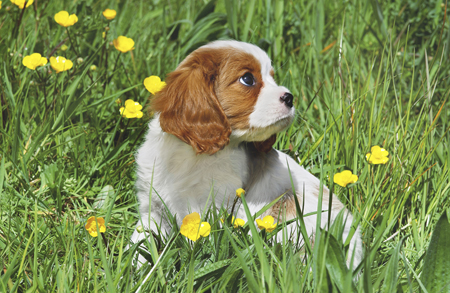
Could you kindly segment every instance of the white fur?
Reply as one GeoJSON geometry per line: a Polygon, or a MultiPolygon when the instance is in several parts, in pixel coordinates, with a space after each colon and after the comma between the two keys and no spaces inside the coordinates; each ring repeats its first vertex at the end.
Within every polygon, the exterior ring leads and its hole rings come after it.
{"type": "MultiPolygon", "coordinates": [[[[245,141],[254,141],[263,140],[287,127],[293,120],[295,110],[286,106],[280,100],[280,96],[289,91],[284,87],[277,85],[269,73],[272,67],[269,58],[266,53],[254,45],[233,41],[218,41],[207,45],[202,48],[216,48],[229,47],[251,53],[261,64],[264,86],[261,91],[257,102],[249,119],[250,129],[246,131],[232,129],[230,144],[213,155],[205,154],[197,155],[192,147],[172,135],[162,131],[158,113],[149,124],[149,130],[145,137],[145,141],[137,151],[136,158],[138,179],[136,185],[141,220],[137,224],[156,231],[158,226],[165,233],[170,231],[170,226],[165,218],[165,204],[172,214],[176,215],[179,226],[185,215],[195,211],[201,214],[211,203],[205,206],[212,189],[213,198],[216,206],[224,205],[229,207],[234,199],[236,188],[246,188],[246,197],[251,213],[254,214],[277,197],[291,189],[291,178],[288,171],[289,167],[295,189],[301,204],[305,196],[303,214],[315,212],[318,206],[318,190],[321,182],[287,155],[274,149],[266,154],[254,155],[245,141]],[[149,190],[153,183],[153,191],[149,190]]],[[[362,258],[362,245],[358,230],[350,243],[350,250],[355,249],[354,264],[359,264],[362,258]]],[[[304,218],[309,233],[315,233],[317,215],[304,218]]],[[[343,236],[344,240],[350,232],[352,216],[348,211],[343,236]]],[[[341,203],[334,199],[335,206],[331,215],[334,219],[340,209],[345,209],[341,203]]],[[[144,238],[146,234],[135,231],[131,238],[134,243],[144,238]]],[[[236,217],[247,220],[244,210],[240,208],[236,217]]],[[[321,227],[325,226],[328,214],[324,212],[321,216],[321,227]]],[[[326,200],[321,207],[327,211],[328,205],[326,200]]],[[[327,191],[323,191],[324,197],[328,196],[327,191]]]]}

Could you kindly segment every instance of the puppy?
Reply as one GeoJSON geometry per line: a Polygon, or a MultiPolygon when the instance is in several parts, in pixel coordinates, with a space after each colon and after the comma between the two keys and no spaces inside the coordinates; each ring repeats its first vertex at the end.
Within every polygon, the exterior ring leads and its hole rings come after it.
{"type": "MultiPolygon", "coordinates": [[[[179,226],[186,215],[195,211],[201,214],[212,189],[216,204],[226,204],[233,201],[236,189],[243,188],[250,210],[253,215],[283,193],[281,200],[261,216],[271,215],[276,219],[292,219],[297,216],[294,197],[298,198],[300,204],[304,203],[303,214],[317,212],[320,181],[287,155],[272,148],[277,133],[287,128],[294,118],[293,96],[287,88],[277,85],[274,79],[274,72],[268,55],[258,47],[247,43],[229,40],[212,42],[192,52],[166,79],[167,86],[152,99],[151,108],[155,113],[144,142],[138,150],[136,156],[138,178],[136,184],[141,219],[138,224],[155,231],[169,232],[171,228],[166,215],[166,206],[177,219],[179,226]]],[[[362,257],[362,244],[358,230],[350,242],[350,256],[354,254],[354,264],[359,264],[362,257]]],[[[328,219],[329,191],[323,186],[321,223],[324,228],[328,219]]],[[[333,220],[345,206],[333,195],[331,216],[333,220]]],[[[303,218],[309,233],[314,233],[318,216],[314,215],[303,218]]],[[[351,229],[352,215],[346,210],[345,227],[342,235],[345,241],[351,229]]],[[[135,243],[144,238],[146,234],[135,231],[131,239],[135,243]]],[[[237,217],[248,220],[242,207],[237,211],[237,217]]]]}

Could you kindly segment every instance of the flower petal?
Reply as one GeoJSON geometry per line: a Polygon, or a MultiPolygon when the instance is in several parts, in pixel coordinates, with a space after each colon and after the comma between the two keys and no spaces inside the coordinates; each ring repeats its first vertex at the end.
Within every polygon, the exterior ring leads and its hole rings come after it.
{"type": "Polygon", "coordinates": [[[156,76],[153,75],[144,79],[144,85],[147,90],[153,94],[155,94],[163,89],[166,85],[166,83],[162,81],[161,81],[160,77],[156,76]]]}
{"type": "Polygon", "coordinates": [[[240,188],[236,190],[236,196],[240,198],[242,194],[246,194],[245,193],[244,189],[240,188]]]}
{"type": "Polygon", "coordinates": [[[209,235],[211,230],[211,228],[210,224],[206,222],[202,222],[200,226],[199,233],[202,237],[205,237],[209,235]]]}
{"type": "Polygon", "coordinates": [[[105,9],[102,14],[103,14],[103,15],[106,19],[111,20],[115,18],[117,13],[115,10],[111,9],[105,9]]]}
{"type": "Polygon", "coordinates": [[[113,44],[116,49],[123,53],[125,53],[134,49],[134,44],[135,44],[133,40],[124,36],[119,36],[118,38],[113,40],[113,44]]]}

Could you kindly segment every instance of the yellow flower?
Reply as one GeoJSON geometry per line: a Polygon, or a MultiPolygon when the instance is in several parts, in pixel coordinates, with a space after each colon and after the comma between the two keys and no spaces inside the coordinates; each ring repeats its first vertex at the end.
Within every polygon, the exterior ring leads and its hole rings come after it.
{"type": "Polygon", "coordinates": [[[133,40],[124,36],[119,36],[118,38],[113,40],[113,44],[116,49],[123,53],[125,53],[134,49],[134,44],[135,44],[133,40]]]}
{"type": "Polygon", "coordinates": [[[106,230],[105,222],[104,218],[100,217],[96,218],[95,216],[91,216],[87,221],[85,228],[93,238],[98,236],[97,229],[97,225],[100,232],[100,233],[104,233],[106,230]]]}
{"type": "Polygon", "coordinates": [[[23,9],[25,5],[26,2],[26,7],[28,7],[35,1],[33,0],[11,0],[11,4],[12,3],[16,5],[21,9],[23,9]]]}
{"type": "Polygon", "coordinates": [[[145,78],[144,83],[145,88],[150,92],[153,94],[155,94],[161,90],[166,86],[166,83],[164,82],[157,76],[152,75],[152,76],[145,78]]]}
{"type": "Polygon", "coordinates": [[[271,232],[276,228],[277,224],[278,223],[274,223],[274,219],[272,216],[268,215],[263,218],[263,220],[259,219],[256,219],[256,222],[260,230],[265,230],[270,233],[271,232]]]}
{"type": "Polygon", "coordinates": [[[237,218],[236,219],[233,217],[232,216],[232,221],[234,228],[238,228],[239,226],[241,227],[245,225],[245,221],[243,219],[237,218]]]}
{"type": "Polygon", "coordinates": [[[116,11],[112,9],[106,9],[103,11],[103,15],[106,19],[111,20],[115,18],[116,16],[116,11]]]}
{"type": "Polygon", "coordinates": [[[388,157],[389,153],[383,148],[381,148],[378,146],[373,146],[371,149],[371,153],[367,153],[366,155],[366,159],[367,159],[369,163],[374,164],[383,164],[387,163],[389,159],[388,157]]]}
{"type": "Polygon", "coordinates": [[[50,56],[50,62],[51,66],[56,72],[57,73],[71,69],[73,67],[73,63],[72,61],[61,56],[56,57],[56,58],[52,56],[51,58],[50,56]]]}
{"type": "Polygon", "coordinates": [[[182,224],[180,228],[180,233],[186,237],[193,241],[197,241],[200,237],[200,236],[205,237],[209,235],[211,230],[211,227],[209,223],[205,222],[201,222],[200,215],[196,212],[195,212],[188,215],[183,219],[182,224]]]}
{"type": "Polygon", "coordinates": [[[244,194],[245,194],[245,193],[244,189],[240,188],[236,190],[236,196],[240,198],[241,198],[241,195],[244,194]]]}
{"type": "Polygon", "coordinates": [[[0,0],[0,10],[1,8],[2,0],[1,2],[0,0]]]}
{"type": "Polygon", "coordinates": [[[61,11],[56,14],[55,14],[54,18],[57,23],[62,26],[67,27],[74,25],[78,20],[77,16],[74,14],[73,14],[69,16],[69,13],[66,11],[61,11]]]}
{"type": "MultiPolygon", "coordinates": [[[[236,218],[233,216],[232,217],[232,221],[231,221],[234,227],[234,228],[238,228],[239,226],[241,227],[245,225],[245,221],[242,219],[238,218],[234,219],[236,218]]],[[[225,220],[222,218],[220,219],[223,224],[225,220]]]]}
{"type": "Polygon", "coordinates": [[[341,186],[344,187],[351,183],[355,183],[358,179],[358,176],[353,174],[352,173],[352,172],[348,170],[344,170],[343,172],[335,174],[333,180],[334,178],[334,183],[336,183],[341,186]]]}
{"type": "Polygon", "coordinates": [[[44,66],[48,61],[46,58],[41,56],[42,55],[38,53],[34,53],[30,55],[24,57],[22,62],[24,66],[25,66],[30,69],[34,70],[39,66],[44,66]]]}
{"type": "Polygon", "coordinates": [[[132,101],[134,100],[129,99],[125,101],[125,107],[121,107],[119,110],[120,114],[124,117],[129,118],[140,118],[143,116],[143,112],[141,111],[143,107],[137,102],[132,101]]]}

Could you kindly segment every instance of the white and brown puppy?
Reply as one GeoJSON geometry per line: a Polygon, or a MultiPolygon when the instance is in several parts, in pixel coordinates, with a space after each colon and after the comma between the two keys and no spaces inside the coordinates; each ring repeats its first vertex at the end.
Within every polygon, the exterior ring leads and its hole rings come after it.
{"type": "MultiPolygon", "coordinates": [[[[166,218],[165,205],[179,222],[191,211],[202,213],[213,186],[216,205],[233,201],[236,189],[245,188],[246,199],[253,215],[280,195],[285,194],[278,204],[269,209],[263,216],[269,214],[277,219],[284,208],[287,219],[296,217],[294,195],[304,204],[304,214],[317,211],[320,182],[290,157],[272,148],[277,133],[287,128],[294,119],[293,97],[287,88],[277,85],[273,77],[274,73],[269,56],[256,45],[235,41],[216,41],[194,51],[166,78],[167,86],[152,99],[151,106],[156,116],[149,124],[149,130],[136,156],[138,180],[136,184],[141,220],[137,223],[157,232],[157,225],[164,232],[170,231],[170,226],[166,218]],[[292,192],[291,175],[296,192],[292,192]],[[149,214],[149,202],[152,210],[149,214]],[[152,183],[153,191],[149,191],[152,183]]],[[[350,255],[355,251],[354,264],[359,264],[362,257],[362,246],[358,230],[350,243],[350,255]]],[[[304,218],[309,233],[315,233],[317,215],[304,218]]],[[[345,207],[334,195],[332,205],[332,219],[345,207]]],[[[345,240],[351,229],[352,215],[348,211],[343,236],[345,240]]],[[[323,210],[328,210],[328,191],[324,186],[323,197],[323,210]]],[[[134,244],[146,235],[135,231],[132,237],[134,244]]],[[[329,212],[323,212],[321,218],[322,227],[327,221],[329,212]]],[[[241,206],[237,216],[246,220],[245,212],[241,206]]]]}

